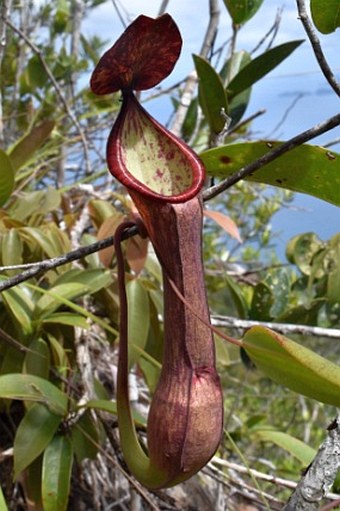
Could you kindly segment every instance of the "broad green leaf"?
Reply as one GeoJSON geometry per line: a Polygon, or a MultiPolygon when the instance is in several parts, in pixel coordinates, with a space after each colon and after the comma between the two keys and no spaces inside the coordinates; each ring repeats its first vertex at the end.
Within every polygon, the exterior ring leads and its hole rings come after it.
{"type": "Polygon", "coordinates": [[[0,398],[7,399],[13,399],[43,403],[50,411],[54,415],[58,415],[62,417],[66,415],[68,410],[68,405],[69,399],[67,395],[61,391],[54,385],[48,381],[36,376],[32,375],[18,373],[18,374],[13,373],[0,376],[0,398]]]}
{"type": "Polygon", "coordinates": [[[101,326],[105,330],[116,336],[118,335],[118,331],[105,321],[99,317],[79,305],[74,303],[70,300],[50,290],[46,290],[32,284],[28,284],[28,288],[29,287],[42,294],[51,296],[58,301],[73,310],[87,318],[91,319],[95,323],[101,326]]]}
{"type": "MultiPolygon", "coordinates": [[[[53,243],[46,233],[42,229],[33,227],[24,227],[19,230],[24,240],[25,239],[30,246],[33,252],[38,248],[44,252],[48,258],[52,258],[61,254],[57,251],[53,243]]],[[[38,206],[33,207],[29,214],[35,211],[38,206]]],[[[21,213],[26,216],[27,210],[21,213]]]]}
{"type": "Polygon", "coordinates": [[[222,115],[222,108],[226,114],[228,111],[227,96],[221,79],[219,75],[208,61],[198,55],[194,55],[193,57],[199,81],[199,101],[206,120],[207,121],[211,131],[216,134],[220,133],[223,129],[226,121],[222,115]]]}
{"type": "Polygon", "coordinates": [[[14,476],[16,477],[40,455],[48,445],[52,439],[59,426],[61,421],[61,417],[53,413],[44,405],[36,403],[28,410],[18,427],[14,441],[14,476]]]}
{"type": "Polygon", "coordinates": [[[259,370],[278,384],[283,385],[296,392],[325,403],[336,406],[340,406],[340,367],[297,343],[264,327],[256,326],[248,330],[243,337],[242,344],[247,353],[259,370]]]}
{"type": "Polygon", "coordinates": [[[340,5],[339,0],[311,0],[310,4],[312,17],[314,23],[317,29],[324,34],[328,34],[335,31],[340,25],[340,5]]]}
{"type": "Polygon", "coordinates": [[[35,317],[44,318],[49,317],[60,305],[60,297],[65,298],[69,300],[81,297],[85,295],[94,293],[107,286],[113,281],[109,271],[104,271],[101,269],[88,270],[71,270],[68,272],[62,274],[54,283],[53,287],[49,288],[52,294],[46,294],[37,301],[35,311],[35,317]],[[57,299],[56,297],[52,295],[57,295],[57,299]]]}
{"type": "MultiPolygon", "coordinates": [[[[60,205],[61,197],[59,190],[50,187],[45,190],[26,192],[21,192],[20,199],[16,200],[10,208],[10,213],[12,217],[21,222],[26,220],[33,215],[43,216],[48,213],[57,209],[60,205]]],[[[24,232],[28,232],[32,238],[36,232],[36,236],[43,232],[41,228],[26,227],[21,229],[24,232]]],[[[51,222],[50,227],[54,225],[54,229],[59,229],[51,222]]],[[[49,229],[45,235],[48,239],[49,229]]]]}
{"type": "Polygon", "coordinates": [[[14,187],[14,169],[11,161],[7,154],[2,150],[0,148],[0,207],[4,205],[11,195],[14,187]]]}
{"type": "Polygon", "coordinates": [[[112,283],[112,279],[111,272],[101,268],[99,269],[81,269],[83,270],[73,269],[64,273],[59,276],[54,283],[55,286],[58,286],[62,284],[72,283],[81,284],[87,289],[89,293],[94,293],[107,286],[112,283]]]}
{"type": "Polygon", "coordinates": [[[73,459],[73,451],[70,439],[64,435],[56,435],[47,447],[43,455],[42,476],[42,499],[44,511],[66,511],[70,491],[70,487],[73,459]]]}
{"type": "MultiPolygon", "coordinates": [[[[246,180],[263,183],[314,196],[340,206],[340,155],[321,147],[309,145],[302,145],[288,152],[245,178],[246,180]]],[[[223,178],[227,177],[264,155],[281,144],[280,142],[259,141],[261,142],[249,142],[227,145],[205,151],[199,155],[204,163],[209,174],[223,178]]]]}
{"type": "Polygon", "coordinates": [[[49,376],[50,366],[50,351],[48,346],[45,340],[41,338],[36,338],[30,343],[29,347],[29,351],[26,353],[24,367],[26,373],[34,375],[46,380],[47,380],[49,376]]]}
{"type": "Polygon", "coordinates": [[[55,125],[55,121],[47,120],[36,126],[35,126],[17,142],[10,150],[9,155],[11,161],[14,169],[16,171],[26,164],[30,162],[36,152],[39,148],[47,139],[50,135],[55,125]]]}
{"type": "Polygon", "coordinates": [[[223,0],[226,7],[232,19],[235,24],[240,24],[244,23],[253,17],[256,13],[262,4],[264,0],[223,0]]]}
{"type": "Polygon", "coordinates": [[[6,266],[11,265],[21,264],[23,261],[22,257],[23,247],[22,239],[20,237],[16,228],[11,228],[3,234],[2,241],[1,250],[2,260],[2,264],[6,266]]]}
{"type": "Polygon", "coordinates": [[[147,292],[138,279],[134,279],[127,284],[126,288],[128,304],[128,331],[129,353],[129,366],[132,367],[137,362],[141,355],[141,350],[144,350],[147,340],[150,325],[149,302],[149,298],[147,292]]]}
{"type": "Polygon", "coordinates": [[[227,95],[229,100],[247,89],[275,68],[293,52],[303,41],[302,40],[298,40],[282,44],[269,50],[257,57],[241,69],[239,73],[229,82],[227,89],[227,95]]]}
{"type": "MultiPolygon", "coordinates": [[[[2,292],[1,296],[8,312],[11,314],[18,324],[24,335],[31,333],[33,328],[32,319],[34,307],[34,303],[32,300],[30,292],[24,284],[19,285],[2,292]]],[[[4,280],[1,277],[0,280],[4,280]]]]}
{"type": "Polygon", "coordinates": [[[309,466],[316,454],[316,450],[315,450],[305,443],[298,439],[284,432],[267,429],[260,429],[255,431],[256,437],[265,442],[275,443],[274,444],[280,447],[292,455],[300,461],[304,466],[309,466]]]}

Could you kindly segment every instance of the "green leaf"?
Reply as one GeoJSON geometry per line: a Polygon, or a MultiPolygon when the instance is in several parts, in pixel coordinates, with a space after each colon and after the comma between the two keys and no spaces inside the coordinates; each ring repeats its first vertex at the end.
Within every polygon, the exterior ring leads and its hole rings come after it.
{"type": "Polygon", "coordinates": [[[324,34],[328,34],[335,31],[340,25],[340,5],[339,0],[311,0],[310,4],[312,17],[314,23],[317,29],[324,34]]]}
{"type": "MultiPolygon", "coordinates": [[[[314,196],[340,206],[340,195],[338,191],[340,187],[340,155],[321,147],[309,145],[302,145],[288,152],[245,178],[246,180],[263,183],[314,196]]],[[[281,144],[280,142],[259,141],[261,142],[249,142],[227,145],[205,151],[199,155],[204,163],[209,174],[223,178],[231,175],[252,162],[256,160],[281,144]]]]}
{"type": "MultiPolygon", "coordinates": [[[[61,199],[60,191],[48,186],[47,190],[35,191],[26,193],[22,192],[19,199],[10,208],[10,212],[12,217],[22,222],[33,215],[43,216],[55,210],[59,207],[61,199]]],[[[52,241],[49,237],[50,232],[48,230],[45,235],[41,228],[29,227],[23,227],[19,231],[29,235],[32,238],[45,249],[47,243],[49,247],[52,246],[52,250],[55,250],[53,246],[52,241]]],[[[54,252],[47,253],[48,257],[53,257],[54,252]]],[[[52,229],[58,229],[57,227],[50,224],[52,229]]]]}
{"type": "Polygon", "coordinates": [[[318,315],[320,310],[325,303],[325,299],[319,298],[311,301],[308,305],[302,304],[287,309],[282,313],[275,318],[276,322],[309,325],[313,326],[313,325],[317,324],[318,315]]]}
{"type": "Polygon", "coordinates": [[[72,444],[78,463],[79,463],[86,458],[94,459],[98,453],[99,437],[99,433],[98,428],[94,422],[90,410],[85,410],[72,428],[71,434],[72,440],[72,444]]]}
{"type": "Polygon", "coordinates": [[[1,250],[2,254],[2,264],[6,266],[11,265],[21,264],[23,262],[22,255],[23,249],[23,245],[22,240],[19,234],[17,229],[11,228],[3,234],[1,250]]]}
{"type": "Polygon", "coordinates": [[[222,109],[227,113],[228,109],[227,98],[225,90],[220,76],[207,60],[197,55],[193,55],[195,65],[199,81],[199,101],[206,120],[208,123],[211,131],[216,134],[220,133],[223,129],[225,125],[225,120],[221,113],[222,109]]]}
{"type": "Polygon", "coordinates": [[[84,330],[89,329],[89,325],[85,318],[79,314],[64,312],[53,313],[41,322],[44,324],[59,324],[77,327],[84,329],[84,330]]]}
{"type": "Polygon", "coordinates": [[[10,150],[9,155],[14,171],[16,171],[25,165],[30,162],[36,152],[39,148],[47,139],[50,135],[55,125],[55,121],[47,120],[36,126],[35,126],[17,142],[10,150]]]}
{"type": "Polygon", "coordinates": [[[110,272],[102,269],[96,269],[88,270],[71,270],[63,274],[55,281],[53,286],[49,290],[52,294],[46,294],[37,301],[35,309],[35,317],[40,318],[45,318],[50,316],[61,304],[60,298],[64,298],[68,300],[78,298],[85,295],[94,293],[107,286],[112,282],[112,278],[110,272]]]}
{"type": "Polygon", "coordinates": [[[7,201],[11,195],[14,187],[14,169],[12,163],[10,159],[4,151],[0,149],[0,207],[4,205],[7,201]]]}
{"type": "Polygon", "coordinates": [[[303,40],[296,40],[276,46],[257,57],[241,69],[239,73],[229,82],[227,89],[227,94],[229,100],[238,94],[247,89],[275,68],[293,52],[298,46],[302,44],[303,40]]]}
{"type": "Polygon", "coordinates": [[[266,321],[272,319],[270,312],[272,306],[274,302],[274,297],[273,293],[268,285],[262,282],[260,282],[255,286],[251,304],[250,315],[251,319],[255,320],[266,321]]]}
{"type": "MultiPolygon", "coordinates": [[[[223,67],[220,73],[220,75],[224,83],[227,84],[247,65],[251,62],[251,58],[250,54],[244,51],[240,51],[233,54],[223,67]]],[[[251,87],[250,87],[232,98],[229,104],[229,115],[231,119],[231,127],[235,126],[241,119],[247,108],[251,94],[251,87]]]]}
{"type": "Polygon", "coordinates": [[[138,279],[134,279],[127,284],[126,288],[128,304],[128,331],[129,353],[129,366],[132,367],[137,362],[141,355],[141,350],[144,350],[147,340],[150,325],[149,300],[148,294],[147,292],[138,279]]]}
{"type": "Polygon", "coordinates": [[[50,409],[51,413],[56,414],[62,417],[66,415],[68,410],[68,405],[69,399],[67,395],[61,391],[54,385],[48,381],[33,375],[19,374],[14,373],[0,376],[0,397],[6,399],[13,399],[38,402],[46,405],[50,409]]]}
{"type": "Polygon", "coordinates": [[[53,335],[49,334],[47,335],[50,346],[51,352],[53,358],[54,364],[58,370],[59,373],[66,376],[69,366],[69,362],[67,356],[66,350],[62,346],[58,340],[53,336],[53,335]]]}
{"type": "Polygon", "coordinates": [[[61,417],[51,412],[46,406],[36,403],[29,409],[20,423],[17,430],[14,442],[14,476],[16,477],[40,455],[51,441],[61,422],[61,417]]]}
{"type": "Polygon", "coordinates": [[[260,429],[255,432],[256,437],[260,439],[261,441],[273,443],[286,451],[292,455],[300,461],[304,466],[309,466],[312,461],[316,455],[316,451],[308,445],[300,440],[286,433],[278,431],[266,429],[262,430],[260,429]]]}
{"type": "Polygon", "coordinates": [[[73,454],[72,445],[70,439],[63,435],[56,435],[45,450],[43,458],[42,473],[42,499],[44,511],[66,511],[70,491],[70,487],[73,459],[73,454]]]}
{"type": "MultiPolygon", "coordinates": [[[[163,332],[160,327],[160,325],[157,308],[152,299],[149,301],[150,307],[149,315],[150,319],[150,326],[146,343],[145,348],[146,353],[161,364],[163,357],[164,340],[163,336],[163,332]]],[[[157,383],[158,383],[161,370],[161,366],[157,366],[149,360],[142,356],[141,356],[138,362],[139,368],[142,370],[144,378],[152,394],[156,389],[157,383]]]]}
{"type": "Polygon", "coordinates": [[[65,298],[71,300],[79,297],[85,294],[89,293],[89,289],[80,283],[69,283],[57,285],[52,287],[51,290],[53,294],[59,296],[56,299],[55,296],[46,294],[39,299],[36,304],[34,315],[36,319],[40,319],[45,318],[52,314],[61,304],[59,297],[65,298]]]}
{"type": "Polygon", "coordinates": [[[67,283],[74,283],[83,285],[88,291],[87,292],[92,294],[111,284],[112,280],[111,272],[101,268],[99,269],[91,269],[81,270],[73,269],[60,275],[56,280],[54,284],[56,286],[67,283]]]}
{"type": "Polygon", "coordinates": [[[248,355],[263,373],[277,383],[283,385],[296,392],[322,402],[336,406],[340,406],[340,367],[297,343],[264,327],[256,326],[248,330],[243,337],[242,344],[248,355]]]}
{"type": "Polygon", "coordinates": [[[262,4],[264,0],[223,0],[226,7],[232,19],[235,24],[240,24],[244,23],[253,17],[256,13],[262,4]]]}
{"type": "Polygon", "coordinates": [[[105,321],[94,314],[88,311],[84,308],[64,297],[59,295],[56,293],[39,287],[32,284],[28,284],[28,288],[29,287],[42,294],[50,295],[61,303],[80,314],[87,318],[91,319],[95,323],[101,326],[105,330],[116,336],[118,335],[118,331],[105,321]]]}
{"type": "MultiPolygon", "coordinates": [[[[24,284],[19,285],[2,292],[2,299],[8,311],[13,317],[18,324],[24,335],[31,333],[33,328],[32,322],[32,318],[34,307],[34,303],[32,300],[30,292],[24,284]]],[[[3,280],[1,276],[0,280],[3,280]]]]}
{"type": "Polygon", "coordinates": [[[332,256],[332,263],[331,270],[328,276],[327,283],[327,297],[331,305],[338,309],[338,314],[340,314],[339,308],[340,308],[339,300],[340,294],[340,234],[336,234],[332,239],[330,243],[332,247],[330,251],[332,256]]]}
{"type": "MultiPolygon", "coordinates": [[[[94,399],[89,401],[86,403],[80,406],[88,408],[107,412],[116,416],[117,414],[117,406],[115,401],[111,401],[103,399],[94,399]]],[[[133,409],[132,413],[136,426],[146,427],[146,421],[144,417],[137,411],[133,409]]]]}
{"type": "Polygon", "coordinates": [[[29,346],[29,351],[26,353],[24,366],[26,373],[34,375],[46,380],[48,379],[50,368],[50,351],[48,346],[45,340],[41,338],[35,338],[29,346]]]}
{"type": "Polygon", "coordinates": [[[198,118],[198,98],[196,97],[191,100],[191,101],[189,106],[182,126],[182,130],[181,135],[186,142],[189,142],[190,138],[194,133],[197,126],[198,118]]]}
{"type": "Polygon", "coordinates": [[[290,239],[286,247],[286,256],[289,262],[296,265],[303,274],[310,275],[312,270],[313,259],[316,253],[320,251],[323,247],[323,243],[322,242],[315,233],[310,232],[297,235],[290,239]]]}

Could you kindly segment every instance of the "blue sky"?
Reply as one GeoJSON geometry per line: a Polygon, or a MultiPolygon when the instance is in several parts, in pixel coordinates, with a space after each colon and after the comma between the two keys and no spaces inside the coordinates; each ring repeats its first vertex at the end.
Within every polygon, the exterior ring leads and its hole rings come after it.
{"type": "MultiPolygon", "coordinates": [[[[251,51],[262,37],[271,27],[278,9],[283,8],[281,26],[275,41],[275,45],[295,39],[303,39],[307,40],[286,61],[268,75],[253,89],[251,101],[247,112],[248,116],[262,108],[266,109],[266,114],[258,118],[253,124],[252,129],[259,138],[269,137],[285,140],[339,112],[339,100],[320,72],[317,63],[298,17],[295,1],[265,0],[259,12],[240,32],[237,39],[237,48],[251,51]],[[294,101],[296,105],[289,112],[284,123],[280,123],[294,101]]],[[[323,239],[327,239],[340,230],[340,209],[324,202],[302,195],[297,195],[294,205],[299,209],[285,210],[274,216],[272,230],[281,232],[278,242],[279,252],[283,252],[285,242],[292,236],[301,232],[314,231],[323,239]]],[[[208,0],[170,0],[167,11],[173,16],[181,31],[183,39],[183,47],[181,56],[172,74],[162,85],[166,87],[184,78],[193,68],[192,53],[198,53],[208,20],[208,0]]],[[[124,29],[118,18],[112,1],[109,1],[93,11],[86,21],[85,28],[90,35],[95,34],[108,41],[109,48],[124,29]]],[[[116,2],[126,18],[132,21],[139,13],[156,17],[161,1],[120,0],[116,2]]],[[[333,34],[326,36],[319,34],[325,54],[336,75],[340,78],[340,29],[333,34]]],[[[164,100],[148,103],[147,108],[160,122],[165,122],[172,111],[170,101],[164,100]]],[[[220,0],[220,27],[219,42],[227,39],[231,36],[230,20],[222,0],[220,0]]],[[[340,128],[317,139],[313,143],[323,144],[340,137],[340,128]]],[[[340,143],[332,148],[340,153],[340,143]]]]}

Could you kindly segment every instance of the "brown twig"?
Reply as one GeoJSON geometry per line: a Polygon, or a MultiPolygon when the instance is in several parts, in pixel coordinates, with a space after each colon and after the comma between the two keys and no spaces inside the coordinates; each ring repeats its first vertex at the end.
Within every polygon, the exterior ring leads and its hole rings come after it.
{"type": "Polygon", "coordinates": [[[318,37],[311,22],[307,13],[306,5],[304,0],[296,0],[297,4],[298,11],[299,17],[302,23],[310,42],[312,47],[319,66],[327,81],[333,89],[338,96],[340,96],[340,84],[337,80],[328,63],[325,57],[318,37]]]}
{"type": "Polygon", "coordinates": [[[219,327],[225,327],[241,329],[247,329],[256,326],[264,326],[284,335],[291,334],[311,336],[331,338],[340,340],[340,329],[335,329],[318,327],[295,324],[257,321],[240,319],[228,316],[212,315],[211,317],[213,325],[219,327]]]}
{"type": "MultiPolygon", "coordinates": [[[[107,238],[83,247],[81,247],[68,253],[51,259],[47,259],[36,263],[25,271],[0,282],[0,292],[13,287],[33,277],[39,276],[50,270],[71,262],[82,258],[88,255],[99,251],[113,245],[114,243],[114,236],[112,236],[107,238]]],[[[124,232],[123,239],[126,239],[138,233],[137,226],[124,232]]]]}
{"type": "Polygon", "coordinates": [[[216,185],[209,188],[203,193],[203,200],[206,201],[215,197],[246,177],[288,152],[308,141],[332,129],[340,124],[340,113],[324,121],[305,131],[290,139],[261,157],[237,171],[226,179],[216,185]]]}

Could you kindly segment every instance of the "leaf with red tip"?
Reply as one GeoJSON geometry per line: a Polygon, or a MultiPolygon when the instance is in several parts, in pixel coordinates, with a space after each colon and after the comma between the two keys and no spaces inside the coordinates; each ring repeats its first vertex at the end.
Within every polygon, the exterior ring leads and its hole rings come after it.
{"type": "Polygon", "coordinates": [[[170,15],[165,14],[155,19],[141,15],[130,25],[112,47],[102,56],[91,77],[91,89],[96,94],[106,94],[116,92],[120,90],[146,90],[155,86],[170,74],[180,54],[182,43],[181,35],[176,24],[170,15]]]}

